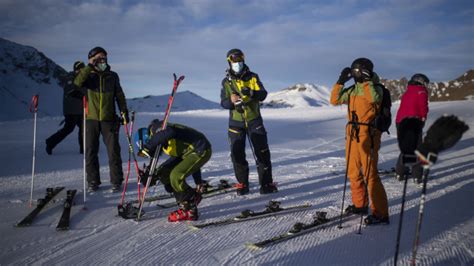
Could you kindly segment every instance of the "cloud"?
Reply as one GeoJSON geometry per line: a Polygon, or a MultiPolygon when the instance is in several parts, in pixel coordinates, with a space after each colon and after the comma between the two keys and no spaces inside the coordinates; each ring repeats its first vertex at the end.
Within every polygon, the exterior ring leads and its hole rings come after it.
{"type": "Polygon", "coordinates": [[[472,54],[474,35],[472,20],[473,8],[469,1],[410,1],[406,0],[362,1],[274,1],[228,0],[134,1],[65,1],[53,0],[43,1],[5,0],[0,3],[0,22],[3,26],[2,34],[5,38],[37,48],[67,69],[77,59],[86,60],[87,51],[99,44],[108,50],[110,64],[119,74],[127,95],[131,97],[142,95],[168,93],[171,74],[175,72],[187,74],[183,87],[216,101],[226,66],[225,55],[227,50],[236,47],[242,48],[247,56],[247,64],[259,74],[268,90],[274,91],[299,82],[311,82],[331,86],[341,69],[351,63],[356,57],[367,56],[373,60],[379,72],[391,78],[408,76],[415,72],[424,71],[435,80],[446,80],[457,76],[474,65],[472,54]]]}

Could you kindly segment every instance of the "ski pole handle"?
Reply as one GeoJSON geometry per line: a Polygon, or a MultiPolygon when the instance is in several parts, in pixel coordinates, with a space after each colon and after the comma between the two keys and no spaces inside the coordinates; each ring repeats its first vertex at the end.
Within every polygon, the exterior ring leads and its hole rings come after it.
{"type": "Polygon", "coordinates": [[[39,95],[37,94],[33,96],[29,106],[29,112],[34,113],[36,113],[38,109],[38,103],[39,95]]]}

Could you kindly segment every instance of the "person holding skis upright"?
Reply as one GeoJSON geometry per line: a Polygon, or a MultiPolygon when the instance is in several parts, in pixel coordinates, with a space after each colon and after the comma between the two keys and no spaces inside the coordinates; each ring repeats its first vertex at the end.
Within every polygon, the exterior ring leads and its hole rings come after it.
{"type": "MultiPolygon", "coordinates": [[[[404,180],[408,171],[407,167],[404,165],[407,163],[416,161],[415,151],[422,141],[422,132],[429,111],[428,104],[428,93],[427,89],[430,81],[426,75],[419,73],[412,76],[408,83],[406,92],[402,95],[400,105],[396,116],[397,138],[401,152],[396,165],[396,175],[398,180],[404,180]]],[[[420,164],[413,164],[411,172],[414,182],[418,184],[422,182],[422,168],[420,164]]]]}
{"type": "Polygon", "coordinates": [[[106,146],[109,159],[110,177],[113,192],[120,191],[123,178],[122,162],[119,141],[119,134],[120,119],[116,116],[115,104],[116,102],[124,118],[122,123],[128,123],[129,119],[127,106],[125,96],[120,83],[118,74],[112,71],[108,64],[107,53],[103,47],[96,47],[91,49],[88,55],[89,62],[87,66],[81,70],[74,80],[74,84],[79,88],[85,88],[86,92],[88,104],[88,109],[86,125],[86,167],[88,186],[88,192],[96,191],[101,183],[100,179],[98,151],[99,151],[99,138],[102,134],[104,143],[106,146]]]}
{"type": "Polygon", "coordinates": [[[382,91],[381,87],[374,85],[378,83],[378,77],[373,70],[373,64],[368,58],[359,58],[352,62],[351,68],[347,67],[343,69],[338,80],[334,86],[331,93],[330,102],[333,105],[347,104],[348,108],[348,122],[346,128],[346,159],[347,167],[346,177],[349,177],[353,205],[347,206],[345,213],[368,214],[369,198],[370,204],[371,214],[364,219],[365,224],[369,225],[374,224],[389,224],[388,202],[386,192],[377,171],[378,156],[381,140],[381,131],[374,126],[374,120],[381,107],[382,95],[382,91]],[[344,84],[352,78],[354,78],[355,84],[344,89],[344,84]]]}
{"type": "Polygon", "coordinates": [[[75,78],[81,69],[85,67],[85,64],[81,61],[76,61],[73,66],[73,72],[69,73],[64,87],[63,102],[64,126],[59,130],[48,138],[46,140],[46,150],[47,154],[51,155],[54,148],[65,138],[71,133],[73,132],[76,125],[79,129],[78,136],[80,151],[79,151],[82,155],[83,151],[83,143],[82,138],[83,130],[82,126],[83,114],[83,102],[82,98],[83,94],[76,89],[73,83],[75,78]]]}
{"type": "MultiPolygon", "coordinates": [[[[161,148],[161,152],[166,153],[170,158],[154,170],[151,175],[150,185],[155,185],[158,180],[163,184],[167,192],[173,193],[179,206],[178,210],[171,212],[168,217],[168,222],[175,222],[187,220],[198,220],[198,211],[197,207],[201,200],[201,196],[199,188],[193,189],[187,184],[185,179],[192,174],[196,181],[197,175],[201,180],[201,173],[200,169],[208,162],[212,154],[211,144],[202,133],[192,128],[178,124],[167,123],[166,129],[161,130],[162,120],[154,119],[147,128],[140,128],[136,133],[138,141],[138,155],[142,157],[153,157],[157,148],[161,148]]],[[[141,182],[146,183],[146,179],[149,175],[146,172],[142,174],[141,182]]]]}
{"type": "Polygon", "coordinates": [[[267,137],[267,133],[263,124],[263,120],[260,111],[260,102],[266,98],[267,92],[264,87],[257,74],[250,71],[249,67],[245,63],[245,57],[243,52],[239,49],[230,49],[227,54],[227,61],[229,65],[226,77],[223,79],[220,98],[222,107],[229,110],[229,125],[228,134],[230,145],[232,162],[236,178],[239,183],[237,185],[237,195],[244,195],[249,193],[249,166],[246,159],[245,148],[246,137],[247,137],[256,161],[260,187],[260,194],[265,194],[277,192],[278,190],[272,178],[272,167],[267,137]]]}

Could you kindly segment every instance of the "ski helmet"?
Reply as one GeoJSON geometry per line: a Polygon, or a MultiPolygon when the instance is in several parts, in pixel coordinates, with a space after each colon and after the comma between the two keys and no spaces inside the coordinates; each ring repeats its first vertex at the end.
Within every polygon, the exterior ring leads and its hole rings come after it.
{"type": "Polygon", "coordinates": [[[73,66],[73,70],[76,71],[77,71],[85,67],[85,66],[84,62],[80,61],[76,61],[73,66]]]}
{"type": "Polygon", "coordinates": [[[229,63],[243,62],[245,60],[245,56],[243,52],[239,49],[235,48],[230,50],[227,52],[227,59],[229,63]]]}
{"type": "Polygon", "coordinates": [[[427,88],[430,82],[430,81],[427,76],[421,73],[417,73],[413,75],[408,83],[408,84],[413,85],[420,85],[425,87],[426,88],[427,88]]]}
{"type": "Polygon", "coordinates": [[[104,53],[105,56],[107,56],[107,53],[105,49],[101,47],[97,46],[99,47],[95,47],[89,51],[88,56],[89,59],[100,53],[104,53]]]}
{"type": "Polygon", "coordinates": [[[357,81],[361,81],[370,79],[372,75],[373,71],[373,64],[370,59],[364,58],[359,58],[355,60],[354,60],[352,64],[351,65],[351,73],[355,80],[357,81]]]}
{"type": "Polygon", "coordinates": [[[142,127],[144,128],[139,128],[137,132],[135,133],[134,137],[134,141],[138,149],[138,150],[142,150],[144,146],[149,139],[149,133],[148,128],[142,127]]]}

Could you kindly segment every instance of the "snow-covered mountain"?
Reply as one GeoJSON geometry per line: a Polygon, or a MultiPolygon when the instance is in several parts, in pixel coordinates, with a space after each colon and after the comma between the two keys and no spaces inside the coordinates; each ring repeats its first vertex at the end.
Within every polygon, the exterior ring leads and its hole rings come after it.
{"type": "MultiPolygon", "coordinates": [[[[462,75],[454,80],[443,82],[432,82],[429,89],[430,93],[430,101],[448,101],[459,100],[474,99],[474,69],[470,69],[462,75]]],[[[390,90],[393,101],[399,100],[401,96],[404,92],[408,83],[408,79],[404,77],[400,78],[402,79],[396,80],[381,79],[381,82],[390,90]]]]}
{"type": "Polygon", "coordinates": [[[263,102],[262,107],[279,108],[286,108],[290,107],[295,108],[314,107],[325,106],[329,105],[329,99],[330,93],[327,87],[311,84],[305,83],[303,84],[297,84],[293,86],[274,93],[269,93],[265,101],[263,102]]]}
{"type": "MultiPolygon", "coordinates": [[[[177,92],[173,103],[172,110],[177,111],[183,111],[203,109],[213,109],[220,108],[219,104],[206,99],[190,91],[185,91],[181,92],[177,92]]],[[[149,96],[141,97],[137,98],[127,99],[128,108],[137,112],[164,112],[166,108],[168,103],[169,95],[154,96],[148,95],[149,96]]]]}
{"type": "Polygon", "coordinates": [[[38,50],[32,47],[22,45],[0,38],[0,121],[21,119],[28,118],[32,116],[28,111],[28,106],[33,95],[39,94],[39,107],[38,112],[39,116],[54,116],[62,114],[62,97],[63,91],[61,85],[67,72],[38,50]]]}

